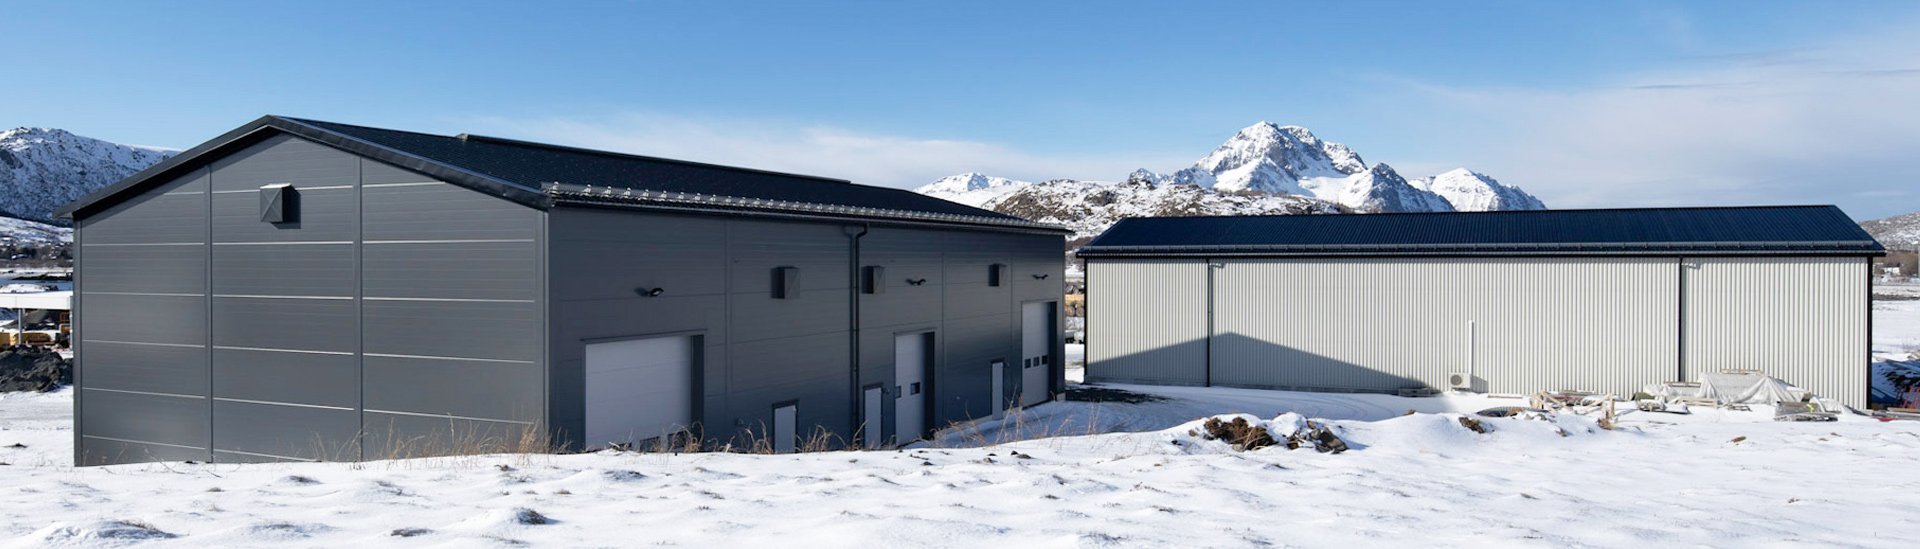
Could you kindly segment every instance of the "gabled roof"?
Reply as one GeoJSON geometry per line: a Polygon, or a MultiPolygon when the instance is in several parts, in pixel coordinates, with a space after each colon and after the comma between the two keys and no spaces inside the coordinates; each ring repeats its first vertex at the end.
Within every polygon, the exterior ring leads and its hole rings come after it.
{"type": "Polygon", "coordinates": [[[540,209],[566,204],[663,210],[883,220],[1061,231],[1054,227],[905,190],[856,184],[843,180],[716,165],[472,135],[444,136],[268,115],[61,208],[57,215],[70,216],[96,210],[274,133],[283,132],[411,170],[451,183],[540,209]]]}
{"type": "Polygon", "coordinates": [[[1213,256],[1376,256],[1467,255],[1471,256],[1596,255],[1882,255],[1884,248],[1835,206],[1763,206],[1759,207],[1722,207],[1423,213],[1134,218],[1120,221],[1078,251],[1081,257],[1213,256]]]}

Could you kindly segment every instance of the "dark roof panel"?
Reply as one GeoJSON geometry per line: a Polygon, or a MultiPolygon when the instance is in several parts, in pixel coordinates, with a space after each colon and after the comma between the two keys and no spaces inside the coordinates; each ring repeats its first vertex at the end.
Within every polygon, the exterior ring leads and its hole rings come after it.
{"type": "Polygon", "coordinates": [[[1769,206],[1447,213],[1367,214],[1138,218],[1122,220],[1079,250],[1081,256],[1253,255],[1585,255],[1685,253],[1875,255],[1885,250],[1836,206],[1769,206]]]}
{"type": "Polygon", "coordinates": [[[842,180],[715,165],[480,136],[444,136],[366,127],[311,120],[292,120],[530,188],[545,189],[554,185],[607,187],[780,201],[828,204],[853,207],[1013,219],[1005,214],[979,209],[901,189],[859,185],[842,180]]]}
{"type": "Polygon", "coordinates": [[[729,214],[795,216],[942,224],[1064,233],[1064,229],[899,189],[854,184],[847,181],[471,135],[445,136],[267,115],[64,207],[57,213],[65,217],[101,208],[175,174],[191,169],[274,132],[289,133],[539,209],[564,204],[729,214]]]}

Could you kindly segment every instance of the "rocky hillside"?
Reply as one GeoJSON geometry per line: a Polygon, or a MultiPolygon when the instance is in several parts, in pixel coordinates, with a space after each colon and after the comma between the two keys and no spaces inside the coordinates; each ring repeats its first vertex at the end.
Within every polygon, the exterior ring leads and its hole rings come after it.
{"type": "Polygon", "coordinates": [[[1910,250],[1920,249],[1920,211],[1886,218],[1863,222],[1859,225],[1885,246],[1891,249],[1910,250]]]}
{"type": "Polygon", "coordinates": [[[1220,215],[1260,215],[1346,212],[1346,208],[1329,202],[1300,196],[1252,191],[1220,191],[1189,185],[1165,185],[1142,179],[1131,180],[1114,184],[1068,180],[1057,180],[1018,186],[991,199],[991,209],[1031,220],[1061,225],[1075,231],[1072,239],[1076,245],[1092,238],[1120,219],[1130,217],[1220,215]]]}
{"type": "Polygon", "coordinates": [[[1346,145],[1320,139],[1305,128],[1261,122],[1243,129],[1193,165],[1170,173],[1139,169],[1118,183],[1069,179],[1034,183],[976,173],[949,176],[917,189],[921,193],[1039,221],[1064,224],[1081,237],[1095,235],[1120,218],[1153,215],[1259,215],[1303,213],[1480,211],[1546,209],[1543,202],[1525,191],[1464,168],[1410,181],[1385,163],[1369,164],[1346,145]]]}
{"type": "Polygon", "coordinates": [[[115,183],[172,155],[173,151],[123,145],[77,135],[60,129],[40,128],[18,128],[0,132],[0,215],[40,222],[53,222],[52,211],[93,191],[115,183]]]}

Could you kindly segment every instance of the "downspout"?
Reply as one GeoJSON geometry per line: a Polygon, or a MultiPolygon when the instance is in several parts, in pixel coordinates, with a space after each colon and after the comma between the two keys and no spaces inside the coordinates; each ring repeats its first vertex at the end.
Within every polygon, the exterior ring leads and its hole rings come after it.
{"type": "Polygon", "coordinates": [[[848,431],[849,441],[858,434],[862,424],[862,395],[860,379],[861,354],[860,349],[860,301],[863,291],[861,280],[860,239],[869,232],[869,224],[842,225],[843,233],[848,236],[850,249],[849,258],[849,347],[850,427],[848,431]]]}

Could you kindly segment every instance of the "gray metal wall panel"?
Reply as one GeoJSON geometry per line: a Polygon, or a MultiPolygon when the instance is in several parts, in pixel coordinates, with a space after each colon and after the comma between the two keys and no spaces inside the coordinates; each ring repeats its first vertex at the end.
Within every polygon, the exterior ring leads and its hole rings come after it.
{"type": "Polygon", "coordinates": [[[213,255],[212,271],[213,279],[212,289],[215,295],[261,295],[353,297],[355,284],[354,260],[355,246],[351,243],[335,245],[274,245],[218,246],[213,255]]]}
{"type": "Polygon", "coordinates": [[[216,348],[213,352],[213,389],[214,397],[340,407],[355,407],[359,405],[359,362],[353,355],[282,352],[216,348]]]}
{"type": "Polygon", "coordinates": [[[535,450],[546,447],[538,427],[519,423],[477,420],[448,417],[427,417],[384,413],[369,409],[365,414],[364,454],[369,460],[413,458],[449,455],[495,453],[535,450]]]}
{"type": "Polygon", "coordinates": [[[736,220],[728,226],[729,283],[731,291],[729,317],[729,341],[735,343],[760,339],[776,339],[838,332],[844,340],[849,327],[849,270],[850,244],[839,225],[742,221],[736,220]],[[798,295],[785,299],[772,298],[773,269],[784,266],[798,267],[798,295]]]}
{"type": "Polygon", "coordinates": [[[1729,369],[1755,369],[1854,407],[1865,408],[1868,371],[1868,306],[1867,260],[1860,258],[1686,258],[1685,367],[1689,377],[1729,369]]]}
{"type": "Polygon", "coordinates": [[[297,187],[352,185],[359,179],[359,159],[354,155],[314,142],[281,134],[264,139],[260,142],[215,161],[213,165],[216,175],[212,187],[213,191],[232,190],[252,190],[268,184],[290,183],[297,187]]]}
{"type": "Polygon", "coordinates": [[[99,389],[82,388],[87,392],[77,421],[84,436],[202,448],[207,446],[209,430],[208,403],[206,397],[187,397],[141,394],[99,389]]]}
{"type": "Polygon", "coordinates": [[[361,181],[363,185],[383,185],[401,183],[437,182],[431,177],[402,168],[369,159],[363,159],[361,167],[361,181]]]}
{"type": "MultiPolygon", "coordinates": [[[[554,218],[553,231],[566,241],[565,253],[556,255],[551,266],[556,275],[573,283],[555,285],[553,297],[556,301],[623,300],[636,298],[635,288],[663,288],[662,298],[726,294],[728,266],[726,260],[727,219],[718,217],[657,215],[638,215],[623,211],[569,209],[554,218]]],[[[812,273],[801,273],[804,280],[812,273]]]]}
{"type": "Polygon", "coordinates": [[[362,311],[363,391],[366,406],[367,458],[378,459],[394,455],[439,455],[456,452],[453,446],[492,445],[482,451],[502,451],[501,442],[483,443],[472,438],[509,424],[516,440],[546,420],[545,297],[540,238],[546,220],[540,211],[369,160],[362,167],[366,185],[363,189],[362,311]],[[424,418],[378,412],[400,412],[464,417],[424,418]],[[476,429],[450,439],[447,428],[476,429]]]}
{"type": "MultiPolygon", "coordinates": [[[[968,301],[958,318],[969,319],[977,342],[956,349],[966,363],[936,374],[935,391],[943,409],[931,421],[961,420],[991,414],[990,373],[982,356],[1008,356],[1018,350],[1018,334],[1012,323],[1014,281],[1001,288],[986,288],[987,264],[1014,262],[1011,246],[1026,246],[1037,259],[1041,248],[1060,246],[1058,237],[1009,238],[989,233],[871,226],[860,242],[860,264],[887,268],[883,294],[854,293],[849,261],[852,244],[840,224],[610,211],[567,207],[552,212],[553,332],[553,419],[564,430],[578,430],[583,339],[686,333],[704,334],[702,414],[710,439],[726,440],[737,426],[764,431],[773,404],[798,399],[800,426],[824,426],[843,438],[852,422],[854,381],[849,379],[849,303],[858,303],[861,317],[859,385],[892,382],[892,333],[901,330],[936,330],[936,364],[945,369],[945,324],[956,299],[968,301]],[[801,290],[796,299],[774,299],[770,293],[774,267],[799,267],[801,290]],[[961,259],[966,266],[949,265],[946,255],[950,238],[977,249],[961,259]],[[661,297],[639,298],[631,293],[634,287],[663,287],[661,297]],[[955,284],[952,274],[971,269],[970,282],[955,284]],[[921,286],[906,285],[908,278],[928,280],[921,286]]],[[[1036,259],[1031,268],[1046,268],[1036,259]]]]}
{"type": "Polygon", "coordinates": [[[94,341],[87,343],[85,363],[85,387],[92,387],[186,395],[204,395],[208,389],[207,381],[208,356],[206,347],[154,346],[94,341]]]}
{"type": "Polygon", "coordinates": [[[79,319],[83,332],[79,335],[88,341],[111,341],[168,344],[205,345],[207,310],[205,297],[185,296],[97,294],[88,293],[79,319]]]}
{"type": "Polygon", "coordinates": [[[85,260],[84,284],[76,280],[76,349],[83,349],[85,359],[76,366],[75,463],[92,465],[170,459],[208,459],[206,289],[208,171],[199,170],[77,221],[77,254],[85,260]]]}
{"type": "MultiPolygon", "coordinates": [[[[277,457],[329,461],[351,461],[359,459],[358,438],[360,427],[360,416],[358,410],[250,403],[216,399],[213,405],[213,441],[216,461],[236,461],[233,457],[222,452],[240,452],[277,457]]],[[[237,461],[254,461],[242,458],[237,461]]]]}
{"type": "Polygon", "coordinates": [[[850,423],[849,352],[847,335],[843,332],[772,340],[737,342],[729,346],[729,364],[727,387],[730,403],[724,416],[705,418],[711,437],[713,425],[743,425],[764,437],[771,422],[771,404],[792,400],[799,401],[797,423],[809,434],[814,426],[829,428],[845,440],[847,427],[850,423]]]}
{"type": "Polygon", "coordinates": [[[206,291],[207,261],[207,247],[203,245],[187,246],[136,246],[90,247],[80,251],[89,256],[86,265],[87,291],[91,293],[157,293],[202,294],[206,291]]]}
{"type": "Polygon", "coordinates": [[[509,360],[536,362],[540,361],[542,328],[540,305],[533,303],[400,301],[368,301],[363,304],[365,332],[364,348],[366,353],[509,360]]]}
{"type": "Polygon", "coordinates": [[[76,465],[89,466],[168,461],[209,460],[208,451],[204,447],[190,448],[112,440],[80,436],[82,447],[76,454],[76,465]]]}
{"type": "MultiPolygon", "coordinates": [[[[418,398],[415,408],[442,408],[460,393],[495,395],[460,411],[527,418],[526,407],[545,398],[542,258],[538,239],[546,221],[542,212],[446,184],[419,175],[288,136],[276,136],[220,160],[211,169],[77,221],[87,244],[108,244],[82,248],[99,274],[91,290],[175,294],[213,293],[230,297],[173,296],[85,294],[77,320],[95,382],[147,389],[204,393],[212,383],[222,398],[356,408],[363,383],[382,383],[382,399],[407,391],[445,391],[418,398]],[[468,376],[449,388],[449,379],[415,375],[422,368],[393,365],[405,359],[378,359],[373,366],[399,369],[362,376],[359,357],[364,329],[367,351],[507,360],[532,376],[468,376]],[[299,193],[298,223],[260,223],[257,188],[273,183],[292,183],[299,193]],[[143,357],[94,340],[119,340],[176,345],[204,345],[210,340],[223,347],[298,349],[346,354],[310,354],[221,349],[215,357],[203,347],[155,346],[143,357]],[[360,326],[360,293],[379,299],[366,301],[367,326],[360,326]],[[113,245],[167,243],[181,249],[156,252],[159,247],[113,245]],[[362,231],[378,248],[360,250],[362,231]],[[365,254],[368,280],[355,268],[365,254]],[[182,369],[169,378],[156,368],[182,369]],[[291,299],[287,297],[341,297],[349,299],[291,299]],[[363,177],[376,188],[357,188],[363,177]],[[214,263],[210,282],[205,264],[214,263]]],[[[293,438],[346,440],[362,426],[358,411],[222,402],[222,411],[258,406],[326,417],[283,423],[281,433],[245,422],[257,419],[221,412],[221,442],[227,450],[253,444],[282,445],[293,438]]],[[[124,414],[147,414],[197,423],[203,449],[214,412],[209,400],[199,399],[197,419],[171,418],[191,415],[191,407],[153,411],[151,403],[88,397],[85,409],[107,408],[109,417],[83,419],[80,440],[89,441],[90,425],[149,432],[159,426],[114,427],[124,414]]],[[[223,462],[255,458],[222,451],[223,462]]],[[[86,456],[96,443],[82,442],[75,455],[86,456]]],[[[357,460],[357,450],[332,457],[357,460]]],[[[431,433],[388,433],[431,438],[431,433]]]]}
{"type": "Polygon", "coordinates": [[[993,359],[1002,359],[1013,365],[1018,362],[1020,341],[1017,336],[1016,314],[1008,313],[948,320],[943,324],[944,331],[935,367],[935,413],[929,420],[936,428],[991,416],[997,402],[993,394],[990,364],[993,359]]]}
{"type": "Polygon", "coordinates": [[[536,257],[534,242],[402,244],[367,245],[362,254],[365,297],[371,298],[401,297],[412,298],[503,300],[533,301],[541,292],[528,282],[537,279],[539,263],[530,259],[536,257]]]}
{"type": "Polygon", "coordinates": [[[534,364],[370,356],[366,360],[366,382],[365,405],[367,409],[538,422],[543,416],[543,401],[539,393],[527,388],[542,386],[542,370],[534,364]]]}
{"type": "Polygon", "coordinates": [[[355,304],[351,299],[283,299],[218,297],[213,302],[213,345],[220,346],[355,353],[358,341],[355,304]]]}
{"type": "MultiPolygon", "coordinates": [[[[297,222],[276,224],[261,222],[259,211],[259,195],[254,192],[213,193],[212,198],[214,211],[212,220],[217,254],[239,243],[294,242],[350,242],[356,239],[358,228],[356,224],[357,209],[353,189],[305,189],[295,186],[298,195],[297,222]]],[[[226,173],[216,170],[212,179],[218,183],[226,177],[226,173]]],[[[335,180],[333,185],[351,185],[352,179],[335,180]]],[[[349,173],[338,177],[351,178],[353,174],[349,173]]]]}
{"type": "Polygon", "coordinates": [[[130,197],[102,211],[76,220],[76,227],[88,233],[84,244],[156,243],[202,243],[206,241],[206,194],[208,178],[205,169],[196,171],[134,197],[130,197]]]}
{"type": "Polygon", "coordinates": [[[450,184],[440,183],[432,185],[375,186],[364,188],[365,240],[372,242],[395,240],[503,240],[528,241],[534,238],[533,229],[540,221],[541,211],[450,184]]]}
{"type": "Polygon", "coordinates": [[[1205,384],[1207,321],[1207,266],[1201,259],[1181,260],[1087,260],[1087,377],[1089,381],[1125,381],[1190,385],[1205,384]]]}

